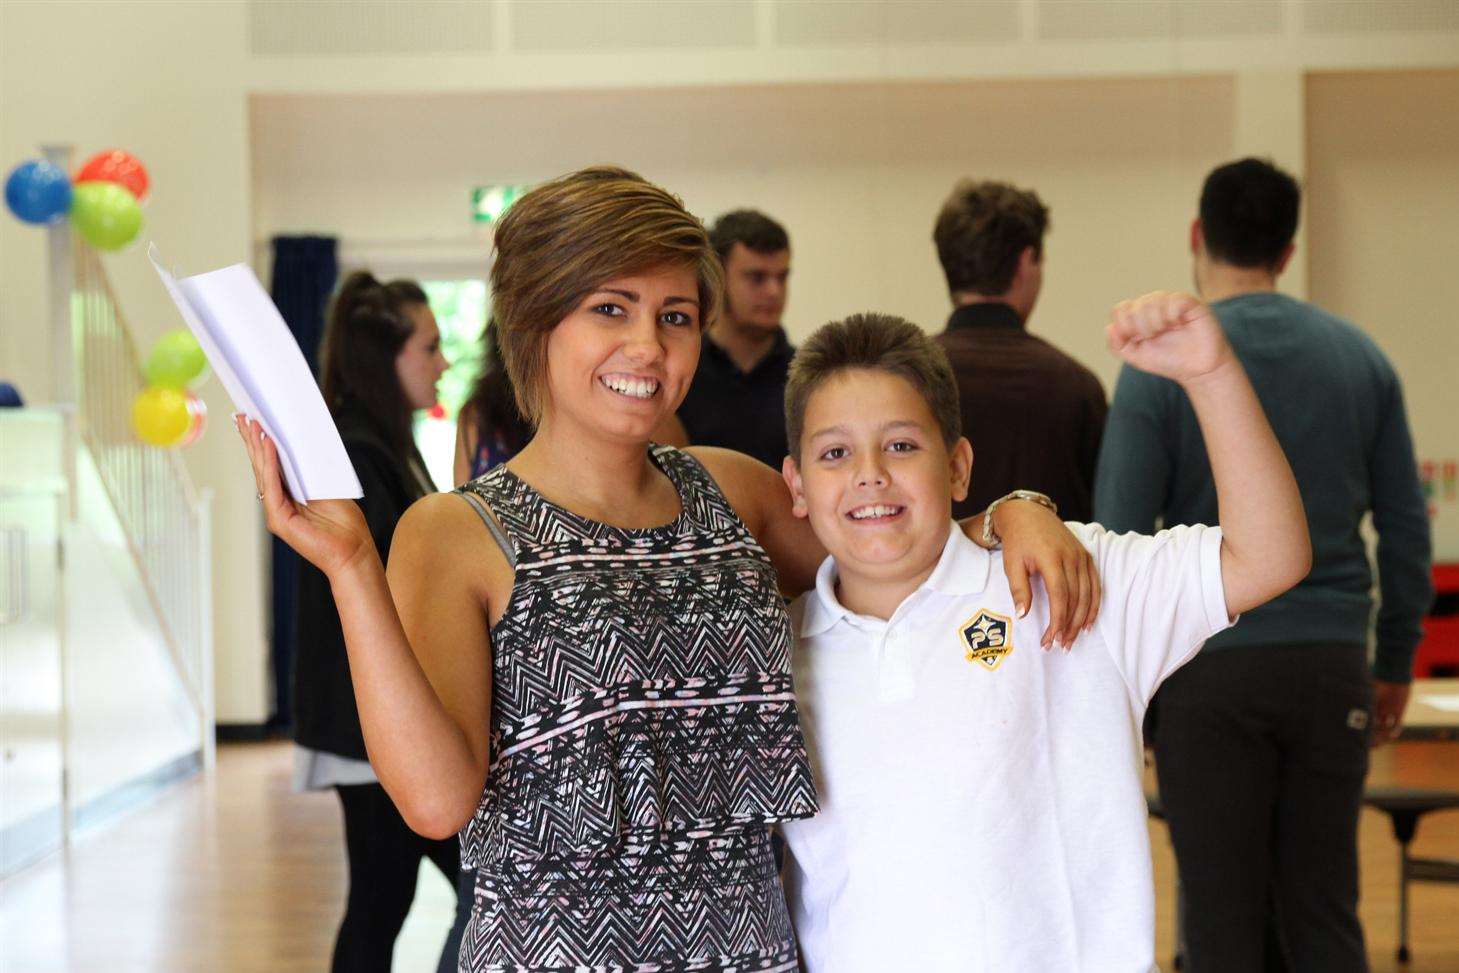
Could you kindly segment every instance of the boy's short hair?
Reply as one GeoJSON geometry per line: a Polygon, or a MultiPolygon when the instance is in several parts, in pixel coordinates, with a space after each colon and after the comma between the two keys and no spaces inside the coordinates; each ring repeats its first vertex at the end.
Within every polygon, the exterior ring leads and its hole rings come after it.
{"type": "Polygon", "coordinates": [[[1273,267],[1294,237],[1298,225],[1301,191],[1296,179],[1267,160],[1249,157],[1216,168],[1207,177],[1200,193],[1199,214],[1207,252],[1219,261],[1243,268],[1273,267]]]}
{"type": "Polygon", "coordinates": [[[789,249],[790,245],[788,234],[782,225],[762,212],[750,209],[739,209],[721,215],[710,228],[710,238],[722,265],[737,242],[748,249],[763,254],[772,254],[789,249]]]}
{"type": "Polygon", "coordinates": [[[959,396],[954,373],[944,350],[915,324],[890,314],[863,313],[824,325],[798,348],[790,367],[785,396],[788,445],[791,456],[799,462],[800,441],[807,405],[813,392],[839,373],[857,369],[886,372],[907,380],[927,404],[949,449],[961,438],[961,414],[959,396]]]}
{"type": "Polygon", "coordinates": [[[957,184],[941,209],[934,226],[933,237],[950,293],[971,292],[984,296],[996,296],[1008,292],[1018,267],[1019,256],[1030,245],[1041,259],[1043,238],[1049,226],[1049,211],[1036,193],[1001,182],[964,179],[957,184]]]}
{"type": "Polygon", "coordinates": [[[498,222],[494,236],[496,258],[491,270],[493,308],[503,362],[512,381],[521,413],[535,425],[542,419],[545,401],[547,342],[550,334],[584,297],[610,279],[670,267],[685,267],[696,274],[701,330],[713,323],[721,299],[722,272],[702,223],[686,210],[680,198],[621,167],[601,166],[580,170],[535,187],[516,202],[498,222]]]}

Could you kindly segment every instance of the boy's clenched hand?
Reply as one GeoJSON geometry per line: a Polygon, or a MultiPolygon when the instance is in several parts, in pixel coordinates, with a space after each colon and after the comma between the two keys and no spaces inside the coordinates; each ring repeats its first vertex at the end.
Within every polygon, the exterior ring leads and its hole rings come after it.
{"type": "Polygon", "coordinates": [[[1193,295],[1179,292],[1153,292],[1131,300],[1122,301],[1114,307],[1106,330],[1109,346],[1113,353],[1136,368],[1170,379],[1184,385],[1215,373],[1235,358],[1216,317],[1209,307],[1193,295]]]}

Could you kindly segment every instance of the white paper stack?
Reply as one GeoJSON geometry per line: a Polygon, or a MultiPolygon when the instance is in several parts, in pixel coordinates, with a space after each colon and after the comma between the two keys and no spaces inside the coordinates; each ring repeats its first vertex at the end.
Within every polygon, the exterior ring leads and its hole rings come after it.
{"type": "Polygon", "coordinates": [[[363,491],[314,377],[291,332],[252,270],[242,263],[178,280],[163,267],[156,244],[151,244],[147,254],[191,331],[197,338],[213,370],[227,390],[237,410],[258,421],[276,445],[289,494],[298,501],[360,498],[363,491]]]}

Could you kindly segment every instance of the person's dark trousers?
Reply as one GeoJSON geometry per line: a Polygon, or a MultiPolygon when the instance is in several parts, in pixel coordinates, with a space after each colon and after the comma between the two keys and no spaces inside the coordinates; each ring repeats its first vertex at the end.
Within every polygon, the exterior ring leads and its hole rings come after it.
{"type": "Polygon", "coordinates": [[[1368,762],[1368,724],[1371,718],[1372,691],[1364,646],[1306,643],[1226,648],[1202,653],[1165,682],[1155,698],[1152,726],[1160,790],[1186,903],[1187,972],[1192,973],[1256,973],[1266,968],[1269,916],[1291,973],[1361,973],[1368,969],[1358,910],[1357,825],[1368,762]]]}
{"type": "MultiPolygon", "coordinates": [[[[335,973],[390,973],[395,940],[412,906],[421,859],[428,857],[455,887],[459,870],[459,841],[455,838],[436,840],[423,837],[411,830],[380,784],[336,786],[343,811],[349,871],[349,888],[346,911],[336,938],[331,970],[335,973]]],[[[460,937],[448,938],[441,960],[440,970],[456,971],[460,937]]]]}
{"type": "Polygon", "coordinates": [[[474,870],[463,870],[458,874],[457,885],[457,906],[455,920],[448,936],[446,945],[437,973],[457,973],[457,962],[463,937],[470,919],[474,901],[476,875],[474,870]],[[450,965],[447,965],[447,953],[450,958],[450,965]]]}

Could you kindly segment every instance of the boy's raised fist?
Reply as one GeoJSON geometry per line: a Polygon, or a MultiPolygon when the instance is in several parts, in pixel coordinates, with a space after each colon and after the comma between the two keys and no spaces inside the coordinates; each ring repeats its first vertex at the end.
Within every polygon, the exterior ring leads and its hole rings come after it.
{"type": "Polygon", "coordinates": [[[1214,313],[1198,298],[1188,293],[1158,291],[1118,303],[1113,309],[1107,331],[1109,347],[1117,356],[1139,369],[1183,383],[1195,380],[1214,372],[1234,357],[1214,313]]]}

